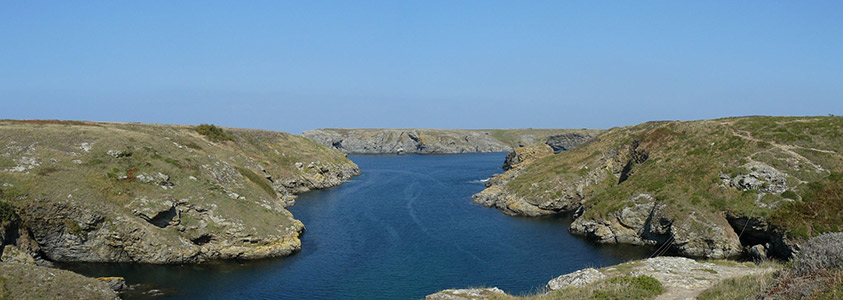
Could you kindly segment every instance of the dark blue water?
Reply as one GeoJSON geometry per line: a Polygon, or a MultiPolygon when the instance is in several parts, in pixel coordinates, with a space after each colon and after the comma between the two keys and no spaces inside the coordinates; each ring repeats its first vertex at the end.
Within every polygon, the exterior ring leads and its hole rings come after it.
{"type": "Polygon", "coordinates": [[[507,216],[496,210],[472,204],[470,196],[485,188],[480,180],[499,172],[505,154],[461,154],[457,155],[353,155],[349,157],[359,165],[364,173],[339,187],[303,194],[291,211],[307,228],[300,253],[284,258],[243,263],[221,263],[191,266],[107,265],[76,265],[73,269],[92,276],[125,276],[130,283],[149,283],[170,293],[165,299],[416,299],[443,289],[461,287],[495,286],[515,294],[537,291],[553,277],[585,267],[610,265],[647,256],[649,249],[629,246],[600,246],[570,235],[567,230],[570,220],[562,217],[522,218],[507,216]]]}

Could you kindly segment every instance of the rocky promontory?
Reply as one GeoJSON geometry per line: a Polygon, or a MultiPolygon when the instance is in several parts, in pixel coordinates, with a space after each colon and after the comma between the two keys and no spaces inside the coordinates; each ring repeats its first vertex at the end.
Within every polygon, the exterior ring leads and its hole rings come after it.
{"type": "Polygon", "coordinates": [[[843,117],[743,117],[711,120],[651,122],[629,127],[613,128],[577,147],[557,154],[548,155],[547,150],[522,160],[519,153],[538,153],[524,148],[508,154],[508,161],[518,161],[508,171],[489,180],[487,189],[474,196],[475,203],[497,208],[510,215],[534,216],[565,213],[573,214],[574,218],[570,231],[601,243],[620,243],[656,246],[668,252],[690,257],[727,258],[749,253],[755,256],[788,258],[798,251],[799,241],[821,233],[843,229],[843,203],[839,199],[843,186],[840,173],[843,169],[843,117]]]}
{"type": "Polygon", "coordinates": [[[601,130],[587,129],[514,129],[480,130],[432,129],[319,129],[303,132],[303,136],[320,144],[336,149],[345,153],[364,154],[437,153],[441,154],[452,153],[471,153],[506,152],[518,147],[539,143],[546,143],[556,151],[562,151],[573,147],[586,141],[601,132],[601,130]]]}
{"type": "MultiPolygon", "coordinates": [[[[0,248],[24,253],[42,265],[52,262],[132,262],[161,264],[202,262],[221,259],[254,259],[287,255],[300,249],[299,235],[305,227],[284,208],[293,204],[297,193],[335,186],[359,173],[358,167],[341,153],[297,136],[281,132],[216,127],[211,125],[185,126],[147,124],[28,120],[5,120],[0,122],[0,242],[0,248]]],[[[9,250],[0,250],[5,259],[9,250]]]]}

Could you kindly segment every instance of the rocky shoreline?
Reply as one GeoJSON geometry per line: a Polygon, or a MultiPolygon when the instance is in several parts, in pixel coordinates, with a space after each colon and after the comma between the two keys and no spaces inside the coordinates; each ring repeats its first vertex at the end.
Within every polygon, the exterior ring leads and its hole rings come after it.
{"type": "Polygon", "coordinates": [[[228,128],[218,130],[222,135],[211,137],[205,136],[190,126],[62,121],[25,121],[5,120],[0,123],[0,263],[49,266],[56,262],[122,262],[164,264],[200,263],[213,260],[252,259],[284,256],[301,250],[300,236],[305,226],[284,208],[293,205],[297,194],[338,185],[360,173],[359,168],[341,153],[313,143],[303,138],[281,132],[228,128]]]}
{"type": "Polygon", "coordinates": [[[666,252],[689,257],[726,258],[747,255],[787,259],[798,251],[800,239],[788,234],[794,228],[770,221],[770,215],[790,214],[784,210],[813,192],[811,186],[821,186],[838,179],[833,171],[841,169],[834,159],[840,159],[840,154],[829,149],[840,140],[833,137],[839,133],[827,124],[837,122],[841,118],[779,118],[752,117],[686,122],[653,122],[630,127],[615,128],[570,151],[556,154],[535,150],[537,146],[519,148],[507,155],[506,172],[489,180],[485,190],[473,196],[475,203],[496,208],[509,215],[530,216],[571,213],[575,219],[568,231],[602,243],[620,243],[663,247],[666,252]],[[823,132],[813,138],[814,144],[787,144],[774,137],[763,139],[756,138],[773,130],[764,127],[782,127],[796,122],[812,132],[823,132]],[[705,178],[703,182],[677,177],[690,175],[705,178]]]}

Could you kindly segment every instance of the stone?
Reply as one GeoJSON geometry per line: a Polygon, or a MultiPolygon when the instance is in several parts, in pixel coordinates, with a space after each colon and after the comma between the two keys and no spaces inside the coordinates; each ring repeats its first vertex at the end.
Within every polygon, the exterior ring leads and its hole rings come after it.
{"type": "Polygon", "coordinates": [[[767,258],[767,250],[765,246],[763,245],[758,244],[751,247],[750,247],[749,251],[748,251],[751,257],[756,260],[763,260],[767,258]]]}
{"type": "Polygon", "coordinates": [[[502,167],[505,170],[509,170],[521,166],[525,163],[553,154],[553,149],[549,146],[545,144],[536,144],[528,146],[519,147],[508,153],[502,167]]]}
{"type": "Polygon", "coordinates": [[[728,175],[724,175],[730,186],[734,187],[740,190],[754,190],[759,192],[768,193],[780,194],[788,190],[787,175],[770,166],[759,162],[751,162],[742,166],[746,169],[751,171],[747,174],[741,174],[729,179],[728,175]]]}
{"type": "Polygon", "coordinates": [[[588,133],[569,133],[567,134],[555,135],[548,137],[545,143],[553,149],[554,153],[559,153],[570,149],[589,140],[595,136],[588,133]]]}
{"type": "Polygon", "coordinates": [[[490,299],[505,295],[505,292],[495,286],[490,288],[482,288],[460,289],[450,289],[441,291],[431,295],[426,296],[424,300],[473,300],[490,299]]]}
{"type": "Polygon", "coordinates": [[[36,265],[36,260],[31,256],[16,246],[12,245],[5,245],[2,250],[2,256],[0,256],[0,261],[10,263],[15,263],[31,265],[36,265]]]}
{"type": "Polygon", "coordinates": [[[108,287],[115,291],[122,291],[128,288],[128,285],[127,285],[124,277],[97,277],[96,279],[101,281],[105,283],[108,287]]]}
{"type": "Polygon", "coordinates": [[[562,275],[551,280],[547,283],[546,288],[551,291],[559,290],[571,286],[584,286],[600,280],[606,277],[605,275],[598,270],[593,268],[588,268],[580,270],[568,274],[562,275]]]}

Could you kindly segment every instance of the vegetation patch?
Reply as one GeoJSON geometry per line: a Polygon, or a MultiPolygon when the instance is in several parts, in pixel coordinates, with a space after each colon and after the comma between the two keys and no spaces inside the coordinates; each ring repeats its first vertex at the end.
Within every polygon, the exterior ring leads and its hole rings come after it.
{"type": "Polygon", "coordinates": [[[773,273],[769,272],[768,273],[744,276],[735,278],[729,278],[722,280],[700,294],[696,299],[703,300],[721,300],[744,299],[753,299],[755,295],[761,294],[774,281],[774,277],[773,273]]]}
{"type": "Polygon", "coordinates": [[[656,279],[650,276],[644,275],[636,276],[618,276],[603,280],[593,284],[579,287],[569,287],[542,295],[531,297],[527,299],[587,299],[592,300],[637,299],[651,299],[659,295],[665,291],[663,285],[656,279]]]}
{"type": "Polygon", "coordinates": [[[196,132],[204,136],[213,141],[221,142],[228,141],[234,141],[233,137],[226,132],[220,127],[218,127],[212,124],[201,124],[195,127],[196,132]]]}
{"type": "Polygon", "coordinates": [[[39,125],[50,124],[68,125],[87,126],[92,126],[101,127],[101,125],[94,123],[90,122],[78,121],[56,120],[13,120],[5,119],[1,121],[16,123],[27,124],[35,124],[39,125]]]}
{"type": "Polygon", "coordinates": [[[788,234],[792,236],[806,238],[829,232],[843,231],[843,180],[839,180],[837,175],[830,175],[825,182],[814,182],[807,185],[807,189],[803,194],[800,201],[790,202],[784,205],[772,215],[771,222],[788,230],[788,234]]]}
{"type": "Polygon", "coordinates": [[[258,186],[273,198],[277,197],[276,192],[268,182],[268,180],[253,172],[247,169],[240,167],[235,167],[241,175],[242,175],[258,186]]]}
{"type": "MultiPolygon", "coordinates": [[[[0,200],[0,223],[15,222],[19,220],[19,218],[12,206],[4,201],[0,200]]],[[[2,191],[0,191],[0,198],[4,197],[2,191]]]]}

